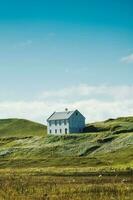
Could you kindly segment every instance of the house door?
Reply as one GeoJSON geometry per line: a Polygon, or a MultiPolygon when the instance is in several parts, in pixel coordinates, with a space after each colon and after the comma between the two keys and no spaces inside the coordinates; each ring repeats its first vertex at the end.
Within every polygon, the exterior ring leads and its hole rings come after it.
{"type": "Polygon", "coordinates": [[[65,134],[67,134],[67,128],[65,128],[65,134]]]}

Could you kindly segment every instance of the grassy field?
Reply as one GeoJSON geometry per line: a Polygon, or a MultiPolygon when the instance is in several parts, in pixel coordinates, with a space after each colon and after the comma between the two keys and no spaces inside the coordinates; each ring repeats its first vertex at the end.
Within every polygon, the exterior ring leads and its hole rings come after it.
{"type": "Polygon", "coordinates": [[[125,117],[127,118],[110,119],[103,122],[92,123],[86,126],[85,133],[60,136],[47,136],[46,131],[46,126],[26,120],[18,119],[14,119],[0,120],[0,195],[0,199],[9,199],[13,200],[18,199],[65,199],[78,200],[83,199],[94,200],[108,200],[112,199],[116,200],[132,200],[133,194],[132,184],[133,176],[133,117],[125,117]]]}
{"type": "Polygon", "coordinates": [[[39,175],[35,176],[31,175],[17,175],[13,173],[9,175],[0,175],[0,199],[17,200],[30,200],[32,199],[37,200],[41,199],[48,200],[112,200],[132,200],[133,194],[133,186],[132,188],[133,180],[131,177],[126,177],[122,176],[118,177],[98,176],[100,177],[84,176],[45,176],[39,175]]]}

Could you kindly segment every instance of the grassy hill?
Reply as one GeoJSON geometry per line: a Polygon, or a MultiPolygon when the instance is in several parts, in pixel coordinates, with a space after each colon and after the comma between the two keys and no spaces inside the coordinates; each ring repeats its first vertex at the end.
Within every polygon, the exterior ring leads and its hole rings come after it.
{"type": "Polygon", "coordinates": [[[42,135],[46,134],[46,126],[43,125],[38,123],[23,119],[0,119],[0,137],[18,137],[35,136],[44,136],[42,135]]]}
{"type": "Polygon", "coordinates": [[[89,167],[131,167],[133,166],[133,117],[123,117],[125,118],[111,119],[107,120],[103,122],[99,122],[90,124],[86,126],[85,131],[89,133],[87,133],[66,135],[62,136],[46,136],[46,127],[40,124],[33,122],[25,120],[19,119],[14,119],[0,120],[0,168],[6,168],[10,167],[15,168],[26,168],[60,167],[76,167],[80,168],[89,167]]]}
{"type": "Polygon", "coordinates": [[[133,132],[133,117],[119,117],[121,118],[113,119],[109,119],[105,121],[101,122],[91,123],[93,124],[88,124],[85,129],[85,132],[99,132],[108,131],[114,134],[122,133],[126,133],[133,132]]]}

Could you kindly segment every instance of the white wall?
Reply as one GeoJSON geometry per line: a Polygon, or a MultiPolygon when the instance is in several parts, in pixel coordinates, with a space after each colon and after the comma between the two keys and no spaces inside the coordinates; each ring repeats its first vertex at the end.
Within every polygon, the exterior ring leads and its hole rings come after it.
{"type": "Polygon", "coordinates": [[[51,127],[48,121],[48,125],[47,123],[48,130],[48,134],[52,134],[57,135],[65,134],[65,129],[67,129],[67,133],[69,133],[69,125],[68,120],[66,120],[66,124],[64,124],[64,120],[60,120],[61,121],[61,125],[60,126],[59,120],[56,120],[57,121],[57,125],[55,125],[55,121],[54,120],[52,121],[51,122],[51,127]],[[55,130],[57,130],[57,133],[55,133],[55,130]],[[50,133],[50,129],[51,131],[53,133],[50,133]],[[61,132],[60,134],[60,130],[61,128],[61,132]]]}

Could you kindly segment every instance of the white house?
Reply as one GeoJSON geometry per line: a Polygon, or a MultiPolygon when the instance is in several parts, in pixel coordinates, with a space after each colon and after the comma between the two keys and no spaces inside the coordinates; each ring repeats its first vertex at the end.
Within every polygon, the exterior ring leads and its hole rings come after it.
{"type": "Polygon", "coordinates": [[[85,118],[78,110],[72,111],[68,111],[66,108],[65,112],[54,112],[47,120],[47,130],[48,134],[58,134],[58,135],[70,133],[79,133],[83,132],[83,130],[85,126],[85,118]]]}

